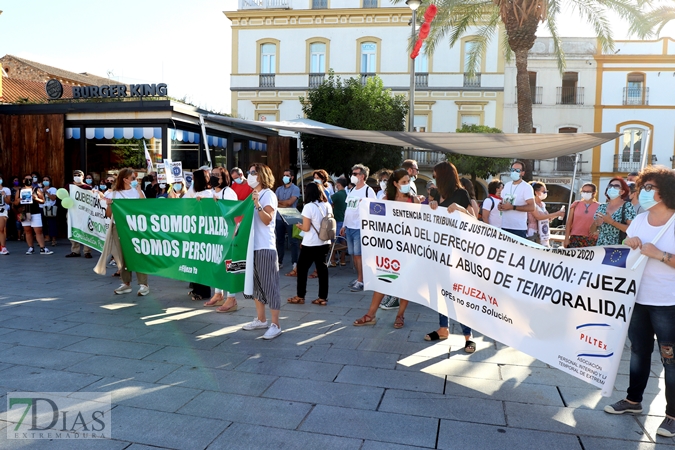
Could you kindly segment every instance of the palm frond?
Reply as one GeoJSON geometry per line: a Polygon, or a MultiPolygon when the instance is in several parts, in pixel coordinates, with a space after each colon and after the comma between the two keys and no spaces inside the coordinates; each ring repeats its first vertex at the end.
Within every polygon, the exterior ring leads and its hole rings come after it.
{"type": "MultiPolygon", "coordinates": [[[[666,25],[670,22],[675,20],[675,6],[661,6],[649,11],[646,15],[646,19],[649,23],[650,29],[658,36],[666,25]]],[[[629,32],[636,34],[631,25],[629,32]]]]}
{"type": "Polygon", "coordinates": [[[466,59],[465,70],[470,76],[474,76],[478,68],[477,66],[481,59],[487,55],[487,48],[498,28],[500,20],[500,15],[498,9],[493,9],[492,13],[485,24],[479,27],[471,41],[473,45],[471,45],[468,55],[465,55],[466,59]]]}
{"type": "Polygon", "coordinates": [[[650,4],[649,1],[621,0],[595,0],[595,3],[601,4],[604,9],[615,12],[620,18],[629,24],[629,33],[635,35],[641,39],[653,35],[652,25],[649,21],[645,13],[644,8],[650,4]]]}
{"type": "MultiPolygon", "coordinates": [[[[597,37],[605,52],[613,50],[614,46],[613,36],[610,21],[606,14],[606,10],[600,3],[586,0],[570,0],[573,9],[577,11],[582,18],[590,25],[594,28],[597,37]]],[[[614,0],[603,0],[603,2],[609,3],[614,0]]],[[[624,0],[618,0],[620,3],[624,0]]]]}
{"type": "Polygon", "coordinates": [[[566,65],[566,60],[564,51],[562,47],[562,41],[560,36],[558,32],[556,21],[557,11],[555,12],[551,9],[549,9],[549,14],[546,19],[546,24],[551,34],[553,42],[554,48],[554,54],[556,58],[559,71],[562,75],[565,69],[566,65]]]}

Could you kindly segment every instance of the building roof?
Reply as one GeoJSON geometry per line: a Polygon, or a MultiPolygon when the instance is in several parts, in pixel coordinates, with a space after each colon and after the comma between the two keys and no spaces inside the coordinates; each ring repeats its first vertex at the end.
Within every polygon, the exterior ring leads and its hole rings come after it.
{"type": "MultiPolygon", "coordinates": [[[[7,77],[3,77],[2,82],[2,90],[0,93],[0,103],[17,103],[28,102],[32,103],[47,102],[48,98],[45,89],[46,83],[33,81],[15,79],[7,77]]],[[[64,84],[63,88],[64,92],[64,96],[72,97],[72,87],[64,84]]]]}
{"type": "MultiPolygon", "coordinates": [[[[32,61],[12,55],[6,55],[2,59],[7,58],[11,58],[25,64],[47,73],[54,77],[66,82],[69,80],[73,82],[85,85],[96,85],[121,84],[117,81],[84,72],[85,73],[77,73],[65,70],[44,64],[32,61]]],[[[13,77],[14,73],[9,75],[13,77]]]]}

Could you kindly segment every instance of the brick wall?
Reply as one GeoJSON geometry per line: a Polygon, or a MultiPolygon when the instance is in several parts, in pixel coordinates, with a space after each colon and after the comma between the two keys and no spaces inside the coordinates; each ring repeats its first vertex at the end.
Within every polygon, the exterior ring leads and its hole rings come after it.
{"type": "Polygon", "coordinates": [[[10,57],[6,56],[0,59],[2,66],[7,73],[8,77],[18,79],[28,80],[30,81],[47,82],[50,77],[48,73],[30,66],[28,66],[10,57]]]}

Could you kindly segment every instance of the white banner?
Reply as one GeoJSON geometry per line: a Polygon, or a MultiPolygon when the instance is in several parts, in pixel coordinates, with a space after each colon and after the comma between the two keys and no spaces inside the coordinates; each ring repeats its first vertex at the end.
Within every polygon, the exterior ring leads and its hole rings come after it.
{"type": "Polygon", "coordinates": [[[535,357],[548,364],[600,388],[603,396],[611,395],[644,265],[633,271],[629,269],[641,254],[624,246],[575,249],[546,249],[457,212],[450,215],[442,207],[433,212],[428,206],[388,201],[380,202],[364,199],[360,204],[362,254],[365,288],[425,305],[492,338],[535,357]]]}
{"type": "Polygon", "coordinates": [[[74,185],[69,186],[70,197],[74,202],[74,206],[68,209],[68,236],[70,240],[75,241],[90,247],[100,252],[103,248],[107,231],[110,225],[110,219],[105,217],[106,205],[99,198],[98,191],[86,190],[80,188],[74,185]]]}

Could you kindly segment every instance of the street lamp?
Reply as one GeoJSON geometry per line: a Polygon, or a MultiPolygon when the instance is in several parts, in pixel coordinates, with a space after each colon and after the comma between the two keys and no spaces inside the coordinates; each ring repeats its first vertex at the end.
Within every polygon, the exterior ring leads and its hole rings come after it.
{"type": "MultiPolygon", "coordinates": [[[[408,131],[412,133],[414,126],[414,107],[415,85],[415,60],[412,58],[410,73],[410,82],[409,105],[408,131]]],[[[411,30],[411,41],[414,45],[416,34],[417,10],[421,5],[422,0],[406,0],[406,3],[412,11],[411,30]]]]}

